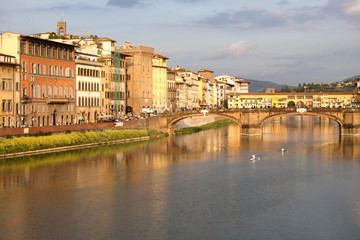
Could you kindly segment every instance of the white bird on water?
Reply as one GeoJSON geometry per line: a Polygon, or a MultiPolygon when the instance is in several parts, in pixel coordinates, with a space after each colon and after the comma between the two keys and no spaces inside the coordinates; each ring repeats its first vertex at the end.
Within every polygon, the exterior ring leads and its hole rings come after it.
{"type": "Polygon", "coordinates": [[[256,155],[252,155],[250,159],[250,161],[255,161],[256,159],[256,155]]]}

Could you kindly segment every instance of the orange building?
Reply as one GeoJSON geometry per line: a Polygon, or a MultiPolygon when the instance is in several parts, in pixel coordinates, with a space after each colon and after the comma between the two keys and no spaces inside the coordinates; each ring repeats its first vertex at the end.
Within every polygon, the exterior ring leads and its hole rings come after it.
{"type": "Polygon", "coordinates": [[[0,52],[15,56],[21,65],[20,83],[21,93],[21,124],[27,126],[47,126],[62,125],[74,123],[75,119],[75,71],[74,50],[75,46],[53,41],[29,36],[6,32],[0,35],[0,52]]]}

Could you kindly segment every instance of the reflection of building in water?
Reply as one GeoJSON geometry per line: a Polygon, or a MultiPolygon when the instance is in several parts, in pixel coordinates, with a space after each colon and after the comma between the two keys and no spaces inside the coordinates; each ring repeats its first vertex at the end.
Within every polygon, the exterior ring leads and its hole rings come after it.
{"type": "Polygon", "coordinates": [[[340,143],[338,142],[333,143],[331,142],[322,146],[317,149],[322,155],[327,156],[328,156],[327,160],[332,161],[340,161],[342,160],[349,159],[355,162],[356,163],[355,168],[360,169],[358,165],[360,157],[360,137],[356,136],[341,136],[341,140],[340,143]]]}

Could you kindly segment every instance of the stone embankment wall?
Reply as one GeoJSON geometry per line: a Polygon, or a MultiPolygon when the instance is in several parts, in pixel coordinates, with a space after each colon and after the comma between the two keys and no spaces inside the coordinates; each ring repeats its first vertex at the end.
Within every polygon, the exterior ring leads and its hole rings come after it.
{"type": "Polygon", "coordinates": [[[195,117],[190,117],[182,120],[180,121],[175,125],[175,129],[178,130],[187,128],[192,127],[196,127],[211,123],[219,120],[223,119],[223,118],[211,116],[193,116],[195,117]]]}
{"type": "Polygon", "coordinates": [[[0,136],[29,134],[41,132],[65,132],[72,131],[70,132],[83,131],[88,131],[90,130],[94,131],[98,130],[115,129],[141,129],[141,125],[138,120],[123,122],[121,126],[115,127],[115,123],[113,122],[106,123],[88,124],[67,125],[61,126],[36,127],[22,128],[4,128],[0,129],[0,136]]]}

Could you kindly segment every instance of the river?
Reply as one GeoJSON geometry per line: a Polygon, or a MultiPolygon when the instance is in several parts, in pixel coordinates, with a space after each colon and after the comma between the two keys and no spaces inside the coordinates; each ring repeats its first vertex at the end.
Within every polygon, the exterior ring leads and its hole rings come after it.
{"type": "Polygon", "coordinates": [[[6,240],[29,239],[202,239],[315,239],[319,240],[360,239],[360,137],[348,136],[339,136],[337,124],[314,117],[304,116],[291,116],[265,124],[263,136],[240,136],[238,125],[181,136],[172,136],[152,141],[17,159],[0,163],[0,239],[6,240]],[[252,154],[256,155],[256,161],[249,161],[252,154]]]}

